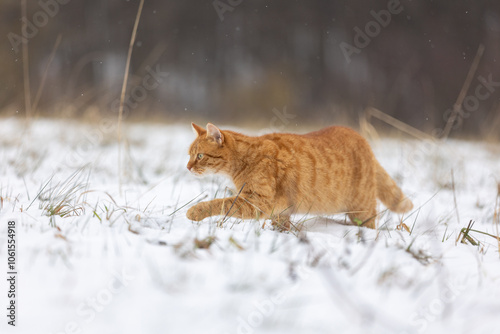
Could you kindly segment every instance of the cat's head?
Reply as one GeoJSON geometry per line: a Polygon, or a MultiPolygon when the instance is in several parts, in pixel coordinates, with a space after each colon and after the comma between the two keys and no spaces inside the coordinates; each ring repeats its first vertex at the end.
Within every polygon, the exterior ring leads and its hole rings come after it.
{"type": "Polygon", "coordinates": [[[208,123],[205,129],[193,123],[191,123],[193,131],[197,137],[191,145],[189,151],[190,158],[187,167],[190,172],[197,176],[201,176],[205,174],[218,173],[228,173],[229,166],[228,162],[229,154],[224,134],[215,125],[208,123]]]}

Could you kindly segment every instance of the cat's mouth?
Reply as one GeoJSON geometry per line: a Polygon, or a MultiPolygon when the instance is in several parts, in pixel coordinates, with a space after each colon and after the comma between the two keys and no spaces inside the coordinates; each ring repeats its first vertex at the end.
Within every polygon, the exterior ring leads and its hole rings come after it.
{"type": "Polygon", "coordinates": [[[203,176],[204,172],[203,170],[195,170],[193,169],[189,172],[191,172],[191,174],[197,177],[199,177],[203,176]]]}

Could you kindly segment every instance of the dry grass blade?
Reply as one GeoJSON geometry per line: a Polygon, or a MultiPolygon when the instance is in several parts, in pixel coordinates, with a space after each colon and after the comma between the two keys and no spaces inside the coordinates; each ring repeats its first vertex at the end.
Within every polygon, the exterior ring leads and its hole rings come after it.
{"type": "Polygon", "coordinates": [[[407,231],[410,235],[411,233],[411,231],[407,225],[402,221],[396,226],[396,230],[398,230],[402,231],[403,229],[407,231]]]}
{"type": "Polygon", "coordinates": [[[124,78],[121,92],[119,109],[118,126],[118,131],[119,153],[118,157],[119,179],[119,187],[121,193],[121,141],[122,137],[121,126],[123,115],[123,110],[126,90],[128,79],[131,57],[133,49],[133,46],[135,42],[136,34],[138,26],[142,11],[144,0],[141,0],[138,10],[132,34],[130,41],[128,53],[125,70],[124,78]]]}
{"type": "MultiPolygon", "coordinates": [[[[183,205],[177,208],[171,213],[170,212],[169,216],[172,216],[179,211],[190,204],[191,203],[195,201],[196,199],[202,195],[204,194],[202,193],[201,193],[183,205]]],[[[206,193],[203,197],[198,200],[198,202],[201,201],[207,197],[206,193]]]]}
{"type": "Polygon", "coordinates": [[[222,220],[222,222],[223,224],[226,220],[228,216],[228,215],[233,207],[235,203],[238,199],[242,191],[246,184],[245,182],[240,189],[234,200],[231,205],[229,209],[222,220]]]}
{"type": "Polygon", "coordinates": [[[55,54],[60,44],[62,38],[62,34],[59,34],[57,38],[46,66],[43,73],[41,82],[36,94],[32,109],[35,116],[36,118],[38,104],[45,86],[46,79],[49,71],[50,66],[52,63],[55,56],[55,54]]]}
{"type": "Polygon", "coordinates": [[[496,230],[498,245],[498,251],[500,256],[500,236],[499,232],[500,218],[500,182],[498,182],[497,185],[497,196],[495,204],[494,217],[494,221],[496,226],[496,230]]]}
{"type": "Polygon", "coordinates": [[[473,225],[474,224],[472,220],[471,220],[468,225],[467,228],[462,228],[457,238],[456,243],[457,244],[458,242],[466,244],[467,242],[465,241],[469,240],[470,243],[474,245],[478,245],[477,244],[473,239],[473,238],[469,236],[469,233],[473,225]]]}
{"type": "Polygon", "coordinates": [[[473,232],[481,234],[492,237],[493,238],[497,240],[498,241],[500,241],[500,237],[498,237],[496,236],[483,231],[472,229],[470,229],[469,232],[473,232]]]}
{"type": "Polygon", "coordinates": [[[459,214],[456,197],[455,186],[454,176],[453,169],[451,171],[452,186],[454,202],[455,211],[457,216],[457,221],[459,225],[461,225],[460,222],[459,214]]]}
{"type": "MultiPolygon", "coordinates": [[[[28,45],[27,41],[22,43],[23,70],[24,92],[25,105],[26,113],[26,120],[30,120],[32,112],[31,109],[31,93],[29,75],[29,64],[28,45]]],[[[22,13],[23,21],[27,21],[27,5],[26,0],[21,0],[21,9],[22,13]]]]}
{"type": "Polygon", "coordinates": [[[128,231],[134,234],[138,235],[141,234],[137,231],[132,229],[132,227],[130,223],[129,223],[128,227],[128,231]]]}
{"type": "Polygon", "coordinates": [[[27,211],[35,201],[36,199],[40,197],[40,196],[44,191],[46,187],[50,184],[53,178],[53,175],[41,188],[37,195],[35,197],[30,203],[26,209],[27,211]]]}
{"type": "Polygon", "coordinates": [[[428,254],[421,249],[415,250],[417,249],[413,248],[412,247],[417,238],[414,238],[405,250],[405,251],[411,255],[418,261],[423,265],[427,265],[431,263],[435,260],[432,256],[428,254]]]}
{"type": "MultiPolygon", "coordinates": [[[[372,116],[392,126],[397,129],[410,135],[416,138],[423,140],[434,140],[434,137],[431,136],[393,117],[375,108],[371,107],[365,111],[364,118],[364,123],[371,125],[370,120],[372,116]]],[[[372,125],[373,130],[370,130],[373,132],[374,129],[372,125]]]]}
{"type": "Polygon", "coordinates": [[[233,236],[232,235],[229,239],[230,244],[236,247],[238,250],[242,251],[246,250],[245,249],[239,242],[235,240],[233,236]]]}
{"type": "Polygon", "coordinates": [[[477,51],[476,55],[472,63],[468,73],[461,90],[453,107],[453,112],[452,117],[449,118],[445,127],[442,138],[446,139],[448,136],[456,119],[462,108],[462,104],[470,85],[484,51],[484,45],[480,44],[477,51]]]}
{"type": "Polygon", "coordinates": [[[195,238],[194,242],[195,248],[200,249],[207,249],[216,241],[216,237],[212,236],[209,236],[205,238],[200,240],[200,239],[195,238]]]}

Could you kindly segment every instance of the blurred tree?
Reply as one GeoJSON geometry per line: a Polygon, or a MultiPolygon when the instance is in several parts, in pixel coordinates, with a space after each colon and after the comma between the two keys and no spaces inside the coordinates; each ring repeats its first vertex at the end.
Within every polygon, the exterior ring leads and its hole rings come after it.
{"type": "MultiPolygon", "coordinates": [[[[485,52],[468,94],[474,95],[479,76],[488,77],[495,83],[500,81],[500,69],[497,63],[500,52],[500,3],[492,0],[422,1],[398,0],[306,0],[202,1],[146,0],[132,59],[130,93],[136,86],[136,96],[131,98],[130,117],[166,116],[171,118],[194,117],[214,120],[241,120],[267,122],[273,117],[272,109],[285,107],[296,116],[295,122],[331,122],[340,117],[354,119],[368,106],[373,106],[416,127],[427,130],[443,126],[447,109],[451,108],[460,90],[479,44],[485,44],[485,52]],[[162,73],[169,73],[155,89],[147,90],[144,97],[138,96],[143,79],[156,67],[162,73]],[[347,56],[341,45],[355,46],[358,51],[347,56]],[[367,45],[356,46],[363,36],[367,45]],[[402,8],[399,12],[390,13],[391,8],[402,8]]],[[[137,0],[52,0],[28,1],[28,16],[21,21],[20,1],[6,0],[0,4],[0,20],[4,41],[0,50],[0,110],[5,113],[24,112],[21,52],[9,36],[16,34],[28,42],[32,91],[38,90],[58,34],[62,34],[62,41],[50,66],[40,106],[42,114],[78,116],[90,113],[101,115],[114,113],[113,103],[119,95],[128,44],[138,4],[137,0]],[[37,31],[23,37],[23,26],[30,26],[37,31]]],[[[499,87],[493,84],[493,91],[460,126],[466,132],[476,132],[498,119],[499,87]]]]}

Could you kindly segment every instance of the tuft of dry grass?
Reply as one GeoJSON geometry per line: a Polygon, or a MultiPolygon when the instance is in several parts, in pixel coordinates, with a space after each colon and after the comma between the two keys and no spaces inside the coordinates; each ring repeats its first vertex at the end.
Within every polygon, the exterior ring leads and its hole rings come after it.
{"type": "Polygon", "coordinates": [[[426,252],[421,249],[415,249],[415,247],[412,247],[414,243],[416,240],[416,238],[414,238],[405,250],[405,251],[418,261],[423,265],[428,265],[436,261],[436,259],[426,252]]]}
{"type": "Polygon", "coordinates": [[[45,212],[47,216],[51,217],[51,223],[55,225],[53,217],[58,216],[62,218],[72,216],[77,216],[83,214],[85,211],[85,205],[84,196],[87,192],[88,182],[83,179],[83,169],[79,169],[71,175],[66,180],[56,183],[54,186],[48,187],[52,180],[52,178],[43,186],[36,197],[40,200],[40,208],[45,212]]]}
{"type": "Polygon", "coordinates": [[[481,242],[479,242],[476,237],[475,239],[471,234],[471,232],[482,234],[493,238],[497,240],[500,245],[500,237],[491,234],[483,231],[472,229],[474,222],[473,220],[470,220],[467,227],[462,228],[457,238],[456,243],[456,244],[459,242],[465,244],[469,243],[475,246],[481,246],[481,242]]]}
{"type": "Polygon", "coordinates": [[[467,244],[467,241],[471,244],[477,247],[480,243],[474,237],[470,235],[470,232],[473,231],[472,228],[474,224],[475,223],[471,220],[466,228],[462,228],[457,238],[456,243],[456,245],[459,241],[460,243],[467,244]]]}
{"type": "Polygon", "coordinates": [[[194,241],[195,250],[196,249],[209,249],[211,246],[217,239],[215,236],[207,236],[206,238],[200,239],[195,238],[194,241]]]}

